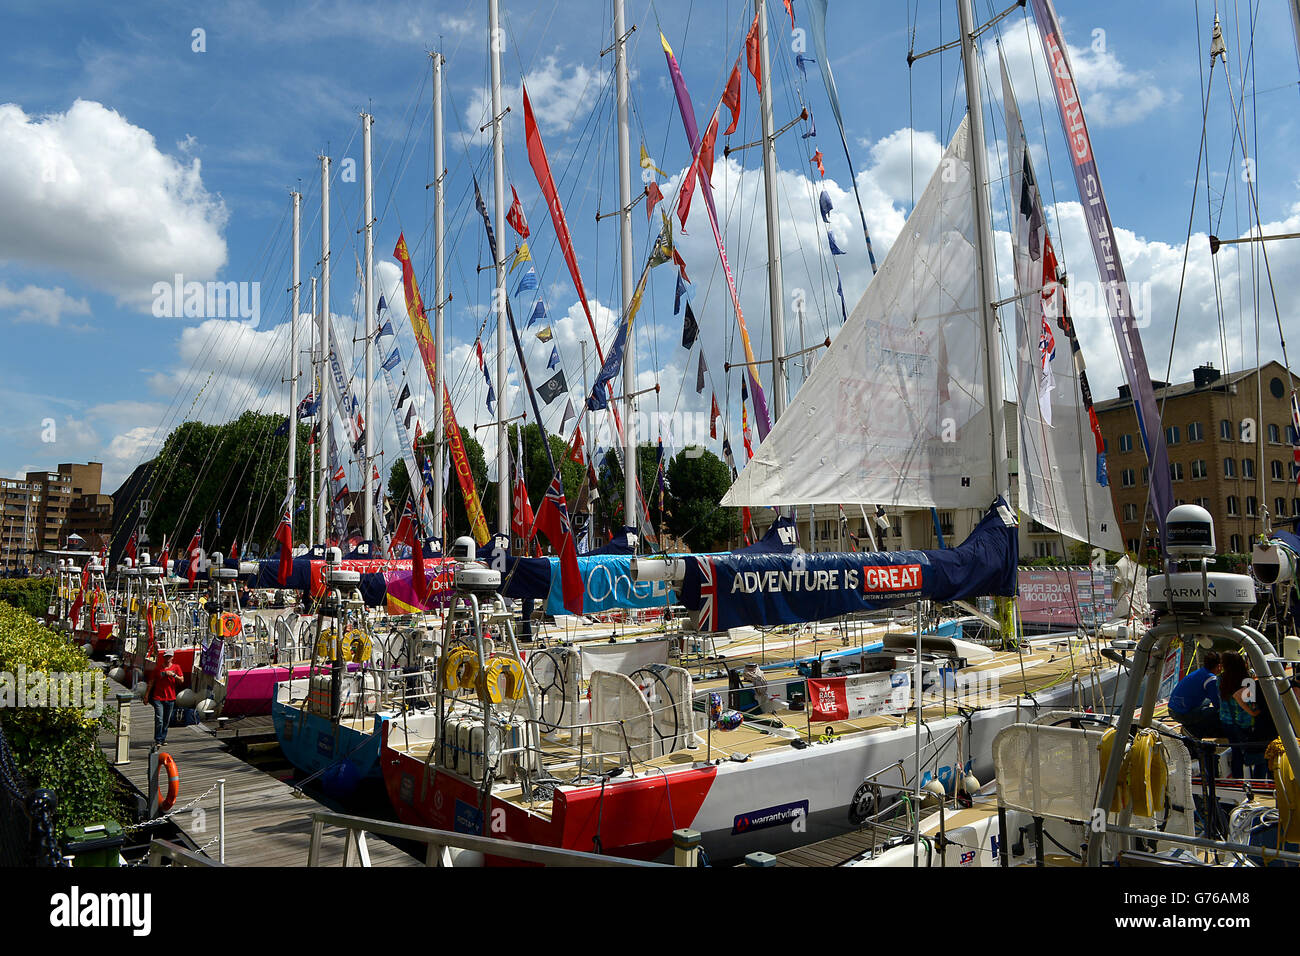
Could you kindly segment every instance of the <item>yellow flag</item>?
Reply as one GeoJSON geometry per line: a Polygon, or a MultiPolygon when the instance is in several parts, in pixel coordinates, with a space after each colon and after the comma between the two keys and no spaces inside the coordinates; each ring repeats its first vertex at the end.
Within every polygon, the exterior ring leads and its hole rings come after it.
{"type": "Polygon", "coordinates": [[[532,261],[527,242],[522,242],[517,250],[509,271],[512,274],[515,268],[520,263],[532,261]]]}
{"type": "Polygon", "coordinates": [[[653,170],[661,176],[668,178],[667,174],[654,165],[646,150],[643,142],[640,147],[640,167],[644,169],[649,169],[653,170]]]}

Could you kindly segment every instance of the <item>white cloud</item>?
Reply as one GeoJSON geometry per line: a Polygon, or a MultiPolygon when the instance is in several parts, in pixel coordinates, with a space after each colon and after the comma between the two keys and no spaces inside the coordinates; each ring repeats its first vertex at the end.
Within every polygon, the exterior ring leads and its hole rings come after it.
{"type": "Polygon", "coordinates": [[[0,105],[0,258],[63,271],[113,294],[123,303],[147,308],[153,282],[181,273],[188,279],[207,280],[226,263],[227,249],[221,231],[228,217],[223,202],[204,188],[198,158],[181,160],[160,151],[152,135],[99,103],[78,99],[68,111],[32,119],[16,104],[0,105]]]}
{"type": "Polygon", "coordinates": [[[68,295],[62,287],[49,289],[28,285],[19,290],[11,290],[6,286],[0,283],[0,313],[14,311],[14,320],[20,322],[30,322],[59,327],[63,315],[90,315],[90,306],[85,298],[76,299],[68,295]]]}
{"type": "MultiPolygon", "coordinates": [[[[553,54],[543,58],[537,67],[526,74],[525,81],[536,120],[542,134],[563,134],[592,106],[600,90],[601,74],[580,62],[566,68],[553,54]]],[[[461,134],[466,145],[487,146],[491,141],[492,127],[480,131],[479,127],[489,124],[492,118],[490,90],[478,87],[472,93],[463,119],[468,132],[461,134]]],[[[509,107],[510,112],[503,120],[503,135],[511,136],[512,123],[517,124],[518,136],[522,141],[523,117],[522,85],[503,86],[502,98],[503,108],[509,107]]]]}

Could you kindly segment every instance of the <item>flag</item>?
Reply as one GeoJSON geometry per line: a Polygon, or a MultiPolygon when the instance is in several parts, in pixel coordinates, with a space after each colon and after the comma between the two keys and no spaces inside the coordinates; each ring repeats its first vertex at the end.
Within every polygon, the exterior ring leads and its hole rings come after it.
{"type": "Polygon", "coordinates": [[[527,242],[522,242],[513,255],[511,265],[508,274],[513,272],[516,267],[522,263],[532,261],[530,250],[527,242]]]}
{"type": "Polygon", "coordinates": [[[337,505],[339,502],[344,500],[349,494],[349,489],[346,483],[340,488],[338,493],[334,496],[333,503],[337,505]]]}
{"type": "Polygon", "coordinates": [[[648,221],[652,219],[654,209],[663,199],[663,195],[657,182],[652,180],[645,188],[645,192],[647,199],[647,204],[646,208],[648,221]]]}
{"type": "Polygon", "coordinates": [[[558,352],[558,346],[553,346],[552,351],[547,363],[547,369],[553,369],[559,364],[560,358],[558,352]]]}
{"type": "Polygon", "coordinates": [[[281,437],[289,434],[291,419],[290,417],[286,417],[280,425],[278,426],[273,434],[273,437],[281,437]]]}
{"type": "Polygon", "coordinates": [[[428,592],[424,561],[423,544],[418,533],[418,522],[416,518],[412,499],[408,497],[402,522],[407,525],[405,539],[396,543],[410,545],[412,550],[412,582],[416,597],[422,605],[427,604],[428,592]]]}
{"type": "Polygon", "coordinates": [[[808,110],[808,115],[809,127],[807,131],[801,134],[801,139],[815,138],[817,134],[815,122],[815,118],[811,110],[808,110]]]}
{"type": "Polygon", "coordinates": [[[192,586],[195,582],[197,577],[197,561],[202,553],[201,532],[201,528],[195,530],[196,531],[187,550],[189,562],[187,570],[187,579],[192,586]]]}
{"type": "Polygon", "coordinates": [[[649,267],[656,267],[670,261],[675,254],[672,233],[671,220],[666,214],[662,214],[663,224],[647,263],[649,267]]]}
{"type": "Polygon", "coordinates": [[[689,349],[692,348],[697,338],[699,330],[697,322],[692,310],[689,302],[686,303],[682,339],[682,347],[689,349]]]}
{"type": "Polygon", "coordinates": [[[747,63],[749,71],[754,78],[757,92],[761,94],[762,83],[761,64],[761,57],[758,13],[756,12],[752,25],[746,37],[746,51],[747,63]]]}
{"type": "Polygon", "coordinates": [[[297,417],[300,419],[307,418],[317,413],[319,402],[315,398],[314,393],[309,393],[305,398],[301,400],[297,408],[297,417]]]}
{"type": "Polygon", "coordinates": [[[538,386],[537,391],[545,403],[549,404],[568,390],[563,370],[559,370],[553,377],[538,386]]]}
{"type": "Polygon", "coordinates": [[[652,170],[665,178],[669,178],[667,174],[656,167],[648,154],[644,143],[641,143],[640,150],[640,168],[645,169],[652,170]]]}
{"type": "Polygon", "coordinates": [[[527,239],[530,234],[529,228],[519,199],[512,183],[511,190],[513,200],[506,218],[511,227],[523,238],[527,239]]]}
{"type": "Polygon", "coordinates": [[[731,112],[733,120],[723,134],[728,136],[735,132],[740,114],[741,88],[740,60],[738,57],[722,95],[722,102],[731,112]]]}
{"type": "Polygon", "coordinates": [[[820,175],[824,177],[825,175],[823,155],[819,148],[814,154],[811,160],[811,162],[816,164],[820,175]]]}
{"type": "Polygon", "coordinates": [[[815,58],[809,57],[799,52],[795,57],[796,65],[800,70],[806,82],[806,64],[810,62],[816,62],[815,58]]]}
{"type": "MultiPolygon", "coordinates": [[[[394,336],[395,332],[391,320],[385,320],[376,333],[376,340],[385,336],[394,336]]],[[[386,306],[382,294],[379,300],[378,313],[382,313],[386,306]]]]}
{"type": "Polygon", "coordinates": [[[693,290],[688,282],[684,279],[683,275],[680,271],[676,281],[673,315],[678,315],[682,299],[685,298],[688,303],[693,299],[693,290]]]}
{"type": "Polygon", "coordinates": [[[584,464],[584,446],[580,424],[575,429],[573,437],[570,443],[570,452],[569,459],[578,464],[584,464]]]}
{"type": "Polygon", "coordinates": [[[680,276],[686,283],[690,284],[692,282],[686,272],[685,263],[678,250],[674,247],[672,253],[673,262],[679,267],[679,272],[680,276]]]}
{"type": "Polygon", "coordinates": [[[829,216],[833,208],[831,201],[826,190],[823,188],[820,193],[819,204],[821,216],[824,222],[829,224],[830,220],[829,216]]]}
{"type": "Polygon", "coordinates": [[[133,561],[137,558],[137,549],[138,533],[133,531],[126,544],[125,549],[126,555],[133,561]]]}
{"type": "Polygon", "coordinates": [[[577,559],[576,545],[564,495],[560,474],[557,467],[536,517],[535,525],[548,539],[559,557],[564,608],[574,614],[582,615],[583,610],[583,598],[585,589],[577,559]]]}
{"type": "Polygon", "coordinates": [[[404,426],[405,428],[410,429],[412,420],[415,415],[415,407],[413,403],[408,409],[405,417],[404,426]]]}
{"type": "Polygon", "coordinates": [[[410,392],[409,383],[404,382],[402,391],[397,400],[396,406],[399,410],[410,397],[410,392]]]}
{"type": "Polygon", "coordinates": [[[716,109],[702,137],[697,153],[679,188],[678,208],[677,214],[684,231],[697,179],[703,181],[711,179],[718,122],[718,114],[716,109]]]}
{"type": "Polygon", "coordinates": [[[526,328],[531,326],[541,319],[547,318],[547,311],[544,300],[539,298],[536,302],[532,311],[526,323],[526,328]]]}
{"type": "Polygon", "coordinates": [[[553,337],[553,333],[550,327],[546,326],[537,332],[536,335],[537,339],[545,343],[551,341],[553,337]]]}
{"type": "Polygon", "coordinates": [[[716,439],[717,435],[716,426],[717,420],[720,416],[720,410],[716,401],[716,394],[711,393],[710,431],[710,437],[716,439]]]}
{"type": "Polygon", "coordinates": [[[169,543],[167,537],[164,536],[162,550],[158,562],[161,568],[164,577],[168,574],[169,560],[169,543]]]}
{"type": "Polygon", "coordinates": [[[394,547],[402,545],[409,539],[411,532],[411,528],[413,516],[413,510],[409,507],[404,507],[402,515],[398,523],[393,536],[392,543],[394,547]]]}
{"type": "Polygon", "coordinates": [[[345,470],[341,465],[337,467],[332,479],[336,482],[340,482],[344,480],[345,476],[345,470]]]}
{"type": "Polygon", "coordinates": [[[792,0],[783,0],[785,8],[790,17],[792,31],[795,27],[795,19],[792,4],[792,0]]]}
{"type": "Polygon", "coordinates": [[[736,470],[734,455],[730,443],[729,438],[724,431],[723,446],[724,460],[735,475],[736,470]]]}
{"type": "Polygon", "coordinates": [[[566,399],[566,404],[560,427],[561,432],[567,424],[567,422],[576,418],[576,412],[572,403],[571,399],[566,399]]]}
{"type": "Polygon", "coordinates": [[[399,365],[401,361],[399,350],[395,347],[389,357],[382,363],[381,368],[386,371],[391,371],[399,365]]]}
{"type": "Polygon", "coordinates": [[[697,377],[696,388],[697,394],[702,394],[705,384],[706,365],[702,350],[699,357],[697,369],[697,377]]]}
{"type": "Polygon", "coordinates": [[[1293,454],[1293,471],[1297,485],[1300,485],[1300,403],[1297,399],[1296,393],[1293,391],[1291,398],[1292,426],[1293,454]]]}
{"type": "Polygon", "coordinates": [[[288,500],[286,499],[283,515],[275,533],[275,538],[280,545],[278,572],[278,585],[284,588],[287,584],[292,570],[292,524],[288,500]]]}
{"type": "Polygon", "coordinates": [[[531,550],[527,546],[532,539],[535,517],[528,497],[523,465],[522,427],[516,430],[516,447],[513,488],[512,529],[513,533],[525,541],[525,551],[531,550]]]}
{"type": "Polygon", "coordinates": [[[320,423],[316,422],[313,426],[308,439],[308,445],[315,445],[319,439],[320,433],[320,423]]]}
{"type": "Polygon", "coordinates": [[[354,453],[360,453],[364,447],[365,441],[365,429],[363,427],[359,429],[356,440],[352,443],[352,449],[354,453]]]}
{"type": "Polygon", "coordinates": [[[827,234],[830,250],[832,255],[843,255],[846,253],[837,245],[833,231],[828,230],[827,234]]]}
{"type": "Polygon", "coordinates": [[[528,270],[523,274],[516,287],[514,294],[517,296],[525,291],[535,291],[538,287],[538,278],[534,268],[531,265],[528,270]]]}
{"type": "Polygon", "coordinates": [[[239,551],[238,540],[236,539],[232,544],[230,551],[227,556],[228,560],[237,561],[239,556],[239,551]]]}

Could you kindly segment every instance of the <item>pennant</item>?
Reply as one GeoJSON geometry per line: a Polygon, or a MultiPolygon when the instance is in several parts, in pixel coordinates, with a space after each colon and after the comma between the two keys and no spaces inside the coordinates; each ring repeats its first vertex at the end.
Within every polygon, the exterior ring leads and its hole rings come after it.
{"type": "Polygon", "coordinates": [[[842,278],[837,267],[837,292],[841,302],[842,312],[842,321],[847,323],[847,315],[846,304],[842,284],[842,278]]]}
{"type": "Polygon", "coordinates": [[[410,397],[410,392],[409,383],[404,382],[402,391],[396,403],[396,408],[400,409],[410,397]]]}
{"type": "Polygon", "coordinates": [[[656,267],[671,261],[675,251],[672,236],[671,219],[664,213],[662,217],[663,224],[648,261],[648,267],[656,267]]]}
{"type": "Polygon", "coordinates": [[[475,340],[475,345],[477,360],[480,370],[485,370],[485,364],[482,346],[480,338],[475,340]]]}
{"type": "Polygon", "coordinates": [[[566,405],[560,427],[561,432],[569,421],[576,418],[576,412],[571,399],[566,401],[566,405]]]}
{"type": "Polygon", "coordinates": [[[345,469],[340,465],[333,475],[333,481],[340,482],[345,479],[345,469]]]}
{"type": "Polygon", "coordinates": [[[522,263],[532,261],[530,250],[527,242],[522,242],[516,250],[514,254],[508,274],[513,273],[516,267],[522,263]]]}
{"type": "Polygon", "coordinates": [[[412,404],[408,410],[405,417],[404,426],[409,430],[411,426],[411,421],[415,414],[415,406],[412,404]]]}
{"type": "Polygon", "coordinates": [[[738,57],[731,73],[721,99],[722,104],[728,107],[732,115],[731,123],[723,134],[729,136],[735,132],[740,114],[741,96],[741,83],[740,62],[738,57]]]}
{"type": "MultiPolygon", "coordinates": [[[[395,336],[395,332],[391,320],[385,320],[385,321],[376,333],[376,340],[385,336],[395,336]]],[[[381,297],[381,304],[382,302],[382,295],[381,297]]]]}
{"type": "Polygon", "coordinates": [[[834,233],[828,229],[827,236],[830,249],[832,255],[844,255],[845,253],[835,241],[834,233]]]}
{"type": "Polygon", "coordinates": [[[553,333],[550,327],[546,326],[537,332],[536,335],[537,339],[543,343],[551,341],[553,337],[553,333]]]}
{"type": "Polygon", "coordinates": [[[820,191],[819,203],[820,211],[823,222],[829,224],[830,220],[829,216],[833,208],[831,201],[825,188],[820,191]]]}
{"type": "Polygon", "coordinates": [[[652,170],[659,175],[668,178],[667,174],[654,165],[646,149],[643,141],[640,146],[640,159],[639,164],[642,169],[652,170]]]}
{"type": "Polygon", "coordinates": [[[810,62],[816,62],[815,58],[809,57],[799,52],[795,57],[796,65],[800,70],[805,81],[807,80],[806,69],[806,64],[810,62]]]}
{"type": "Polygon", "coordinates": [[[400,351],[395,347],[386,360],[382,363],[381,368],[386,371],[391,371],[401,363],[400,351]]]}
{"type": "Polygon", "coordinates": [[[493,388],[489,381],[486,399],[487,410],[491,414],[495,414],[494,406],[495,398],[495,393],[493,388]]]}
{"type": "Polygon", "coordinates": [[[169,559],[169,543],[167,537],[164,536],[162,550],[158,562],[164,577],[168,575],[169,559]]]}
{"type": "Polygon", "coordinates": [[[795,19],[792,4],[792,0],[783,0],[784,5],[790,18],[791,26],[792,31],[795,27],[795,19]]]}
{"type": "Polygon", "coordinates": [[[702,350],[699,357],[697,372],[697,377],[696,388],[697,394],[702,394],[705,384],[706,364],[702,350]]]}
{"type": "Polygon", "coordinates": [[[546,404],[549,404],[568,390],[563,370],[559,370],[553,377],[538,386],[537,392],[546,404]]]}
{"type": "Polygon", "coordinates": [[[721,414],[716,399],[716,394],[711,393],[710,431],[710,437],[716,440],[717,436],[716,426],[717,420],[721,414]]]}
{"type": "Polygon", "coordinates": [[[816,164],[820,175],[824,178],[825,174],[822,152],[818,149],[814,154],[811,160],[811,162],[816,164]]]}
{"type": "Polygon", "coordinates": [[[573,437],[570,443],[570,448],[569,459],[574,462],[581,465],[585,464],[584,455],[584,444],[580,424],[575,429],[573,437]]]}
{"type": "Polygon", "coordinates": [[[732,471],[734,477],[737,472],[733,453],[728,436],[724,432],[723,443],[723,452],[725,461],[732,471]]]}
{"type": "Polygon", "coordinates": [[[275,533],[275,538],[280,544],[277,581],[280,587],[285,587],[288,583],[292,567],[292,522],[287,499],[286,505],[280,522],[275,533]]]}
{"type": "Polygon", "coordinates": [[[558,346],[553,346],[552,351],[547,363],[547,369],[554,369],[559,364],[560,358],[558,352],[558,346]]]}
{"type": "Polygon", "coordinates": [[[679,190],[677,215],[684,231],[697,179],[711,180],[717,128],[718,115],[716,109],[702,137],[699,148],[679,190]]]}
{"type": "Polygon", "coordinates": [[[201,528],[196,530],[187,551],[188,559],[187,575],[188,581],[192,586],[195,582],[197,577],[197,564],[198,560],[202,555],[201,528]]]}
{"type": "Polygon", "coordinates": [[[522,275],[520,280],[516,287],[514,294],[517,296],[524,291],[534,291],[538,289],[538,278],[535,269],[531,267],[522,275]]]}
{"type": "Polygon", "coordinates": [[[541,319],[547,318],[547,311],[544,300],[539,298],[536,302],[532,311],[526,323],[526,328],[531,326],[541,319]]]}
{"type": "Polygon", "coordinates": [[[232,544],[230,551],[227,556],[227,559],[233,561],[237,561],[239,557],[239,544],[237,538],[232,544]]]}
{"type": "Polygon", "coordinates": [[[126,555],[134,562],[137,557],[137,550],[138,532],[133,531],[126,544],[125,549],[126,555]]]}
{"type": "Polygon", "coordinates": [[[683,278],[680,271],[676,280],[673,315],[679,314],[682,298],[686,296],[688,303],[693,297],[693,291],[690,286],[683,278]]]}
{"type": "Polygon", "coordinates": [[[529,228],[523,210],[515,188],[512,183],[511,188],[513,200],[507,215],[507,221],[510,225],[522,238],[527,239],[530,234],[529,228]]]}
{"type": "Polygon", "coordinates": [[[681,256],[679,251],[674,246],[672,254],[672,259],[679,269],[679,275],[686,283],[690,284],[691,282],[687,273],[684,260],[681,256]]]}
{"type": "Polygon", "coordinates": [[[523,464],[522,428],[517,428],[515,432],[516,444],[513,490],[512,515],[511,525],[513,533],[524,540],[526,549],[533,536],[535,517],[528,497],[523,464]]]}
{"type": "Polygon", "coordinates": [[[801,134],[801,138],[804,139],[815,138],[817,135],[817,131],[815,123],[815,119],[812,110],[808,110],[808,119],[809,127],[807,131],[801,134]]]}
{"type": "Polygon", "coordinates": [[[559,471],[557,467],[538,513],[535,525],[548,539],[559,557],[564,607],[572,613],[580,615],[583,611],[584,586],[577,558],[576,544],[568,513],[559,471]]]}
{"type": "Polygon", "coordinates": [[[746,51],[747,63],[749,71],[754,78],[757,92],[761,95],[762,82],[761,67],[761,57],[758,13],[756,12],[752,25],[746,37],[746,51]]]}
{"type": "Polygon", "coordinates": [[[690,303],[686,303],[685,313],[682,337],[682,347],[689,349],[692,348],[697,338],[699,330],[695,316],[693,314],[690,303]]]}
{"type": "Polygon", "coordinates": [[[663,195],[657,182],[652,180],[645,188],[645,192],[647,199],[647,203],[646,207],[648,222],[652,219],[654,209],[659,203],[663,201],[663,195]]]}

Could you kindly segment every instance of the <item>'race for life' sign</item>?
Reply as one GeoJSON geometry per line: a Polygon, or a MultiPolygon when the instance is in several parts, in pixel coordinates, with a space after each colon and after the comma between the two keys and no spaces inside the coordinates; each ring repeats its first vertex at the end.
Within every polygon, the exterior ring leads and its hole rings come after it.
{"type": "Polygon", "coordinates": [[[810,717],[812,721],[821,722],[905,713],[911,704],[911,675],[907,670],[888,673],[826,678],[813,678],[808,680],[810,717]]]}

